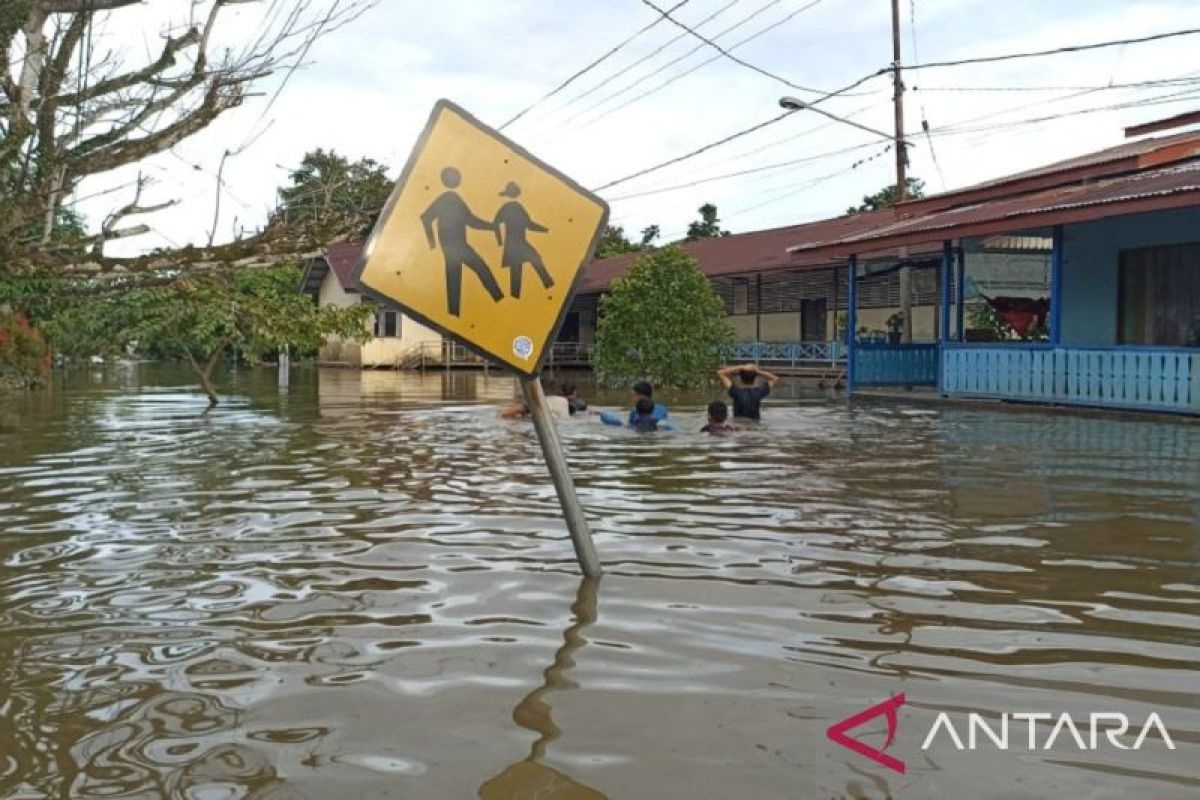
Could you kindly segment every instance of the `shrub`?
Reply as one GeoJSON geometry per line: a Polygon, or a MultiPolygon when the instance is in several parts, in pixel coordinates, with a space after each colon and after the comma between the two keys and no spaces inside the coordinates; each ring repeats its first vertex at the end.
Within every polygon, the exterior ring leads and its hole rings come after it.
{"type": "Polygon", "coordinates": [[[49,374],[51,361],[51,350],[41,332],[30,324],[23,314],[0,312],[0,385],[18,388],[32,387],[44,381],[49,374]]]}

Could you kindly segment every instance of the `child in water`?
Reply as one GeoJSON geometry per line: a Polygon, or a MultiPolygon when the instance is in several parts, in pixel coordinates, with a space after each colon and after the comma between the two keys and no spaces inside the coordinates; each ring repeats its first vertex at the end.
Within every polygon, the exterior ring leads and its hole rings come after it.
{"type": "Polygon", "coordinates": [[[728,407],[723,401],[712,401],[708,407],[708,422],[699,432],[720,436],[734,432],[733,426],[728,423],[728,407]]]}
{"type": "Polygon", "coordinates": [[[639,433],[659,431],[659,421],[655,415],[655,403],[648,397],[640,397],[635,405],[635,415],[630,425],[639,433]]]}

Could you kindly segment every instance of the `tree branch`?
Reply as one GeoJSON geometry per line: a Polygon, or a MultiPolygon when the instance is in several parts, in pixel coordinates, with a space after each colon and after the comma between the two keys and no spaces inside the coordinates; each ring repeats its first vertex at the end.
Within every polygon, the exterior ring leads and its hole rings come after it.
{"type": "Polygon", "coordinates": [[[139,3],[141,0],[40,0],[39,7],[42,12],[46,14],[71,13],[81,13],[87,11],[107,11],[139,3]]]}

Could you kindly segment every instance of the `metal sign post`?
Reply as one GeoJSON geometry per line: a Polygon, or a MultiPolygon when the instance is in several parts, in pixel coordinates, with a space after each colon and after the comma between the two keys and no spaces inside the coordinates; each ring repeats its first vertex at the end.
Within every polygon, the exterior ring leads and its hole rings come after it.
{"type": "Polygon", "coordinates": [[[545,395],[539,379],[521,379],[521,385],[539,441],[546,462],[558,496],[581,570],[587,578],[599,578],[603,572],[595,550],[587,520],[578,498],[552,417],[546,403],[545,395]]]}
{"type": "Polygon", "coordinates": [[[609,210],[605,201],[449,101],[439,100],[367,242],[355,273],[360,292],[461,344],[518,375],[583,573],[592,579],[602,572],[538,378],[606,224],[609,210]]]}

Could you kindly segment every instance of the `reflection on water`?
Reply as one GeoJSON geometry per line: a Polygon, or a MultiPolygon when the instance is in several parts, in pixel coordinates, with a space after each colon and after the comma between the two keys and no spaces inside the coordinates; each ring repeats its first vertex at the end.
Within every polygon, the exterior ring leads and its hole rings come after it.
{"type": "Polygon", "coordinates": [[[604,797],[599,793],[582,785],[565,775],[543,764],[548,744],[561,736],[563,732],[554,724],[546,696],[556,690],[578,688],[566,677],[566,671],[574,666],[573,657],[586,642],[581,631],[596,621],[599,580],[582,577],[572,609],[575,621],[564,632],[562,646],[555,652],[553,662],[544,672],[544,682],[522,699],[513,712],[513,719],[518,725],[539,735],[532,745],[528,757],[509,766],[503,772],[484,783],[479,794],[485,800],[507,800],[513,798],[578,798],[584,800],[604,797]]]}
{"type": "MultiPolygon", "coordinates": [[[[598,586],[581,585],[530,425],[497,421],[493,407],[513,396],[506,376],[297,371],[283,394],[268,371],[227,375],[225,404],[208,416],[184,373],[146,366],[74,374],[48,393],[0,397],[0,797],[147,797],[1007,797],[1180,798],[1200,795],[1200,616],[1200,426],[1169,421],[843,402],[788,385],[773,395],[766,422],[719,441],[697,436],[707,395],[667,397],[680,433],[639,436],[576,418],[560,426],[607,573],[598,586]],[[1150,741],[1140,750],[969,752],[919,746],[937,712],[998,714],[1034,710],[1162,715],[1178,749],[1150,741]],[[828,725],[900,691],[909,698],[892,751],[909,764],[906,775],[891,773],[824,739],[828,725]]],[[[863,739],[882,744],[881,726],[863,739]]]]}

